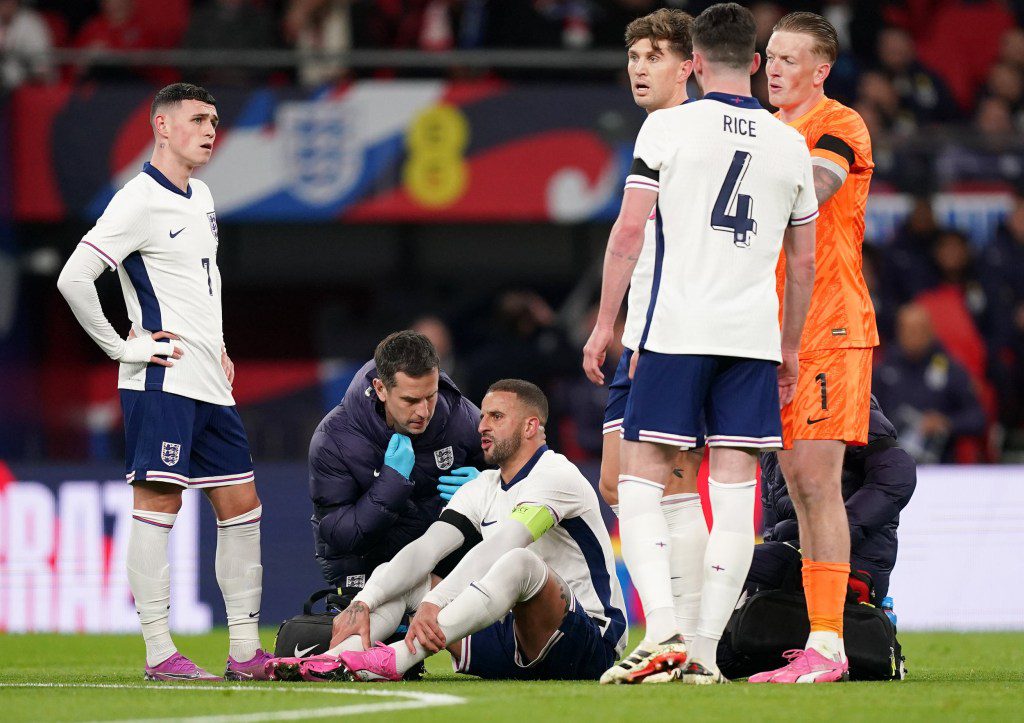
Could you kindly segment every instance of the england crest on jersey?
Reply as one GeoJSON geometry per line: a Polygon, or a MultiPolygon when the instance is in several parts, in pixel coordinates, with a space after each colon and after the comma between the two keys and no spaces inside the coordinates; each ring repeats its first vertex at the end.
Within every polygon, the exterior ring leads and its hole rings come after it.
{"type": "Polygon", "coordinates": [[[181,445],[177,443],[172,443],[164,441],[162,444],[161,453],[161,459],[165,465],[172,467],[176,465],[180,458],[181,445]]]}
{"type": "Polygon", "coordinates": [[[207,212],[207,216],[210,224],[211,231],[215,239],[219,241],[218,230],[218,226],[215,211],[207,212]]]}
{"type": "Polygon", "coordinates": [[[454,453],[452,445],[435,451],[434,454],[436,464],[439,469],[445,471],[451,468],[454,462],[454,453]]]}

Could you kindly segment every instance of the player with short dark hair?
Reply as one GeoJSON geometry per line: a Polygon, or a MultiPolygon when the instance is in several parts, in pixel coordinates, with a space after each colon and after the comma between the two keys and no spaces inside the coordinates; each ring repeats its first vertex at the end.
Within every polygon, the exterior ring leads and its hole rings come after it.
{"type": "Polygon", "coordinates": [[[694,22],[692,32],[694,45],[700,47],[706,62],[733,70],[744,71],[749,68],[756,49],[756,25],[752,14],[744,8],[734,3],[721,3],[710,7],[700,14],[694,22]]]}
{"type": "Polygon", "coordinates": [[[524,406],[538,418],[542,426],[547,423],[549,411],[548,402],[546,396],[538,386],[530,382],[518,379],[504,379],[494,383],[488,388],[487,393],[498,392],[506,392],[516,395],[520,404],[524,406]]]}
{"type": "Polygon", "coordinates": [[[216,99],[203,87],[189,83],[182,82],[169,85],[158,91],[151,103],[151,109],[150,118],[154,118],[158,113],[171,107],[179,106],[183,101],[194,100],[207,105],[216,106],[216,99]]]}
{"type": "MultiPolygon", "coordinates": [[[[692,16],[678,9],[660,9],[632,21],[626,29],[627,70],[634,102],[648,113],[690,102],[687,96],[687,83],[692,71],[692,16]]],[[[661,509],[666,519],[670,540],[670,569],[676,620],[684,640],[695,634],[699,610],[703,559],[708,537],[708,530],[697,488],[697,476],[703,457],[703,439],[694,450],[679,451],[666,480],[661,509]]],[[[653,208],[645,226],[645,240],[630,280],[626,319],[622,339],[623,351],[608,389],[602,433],[600,493],[617,516],[622,422],[631,385],[629,371],[631,360],[639,344],[651,298],[657,247],[655,213],[653,208]]],[[[605,683],[626,682],[646,657],[634,653],[623,660],[601,679],[605,683]]],[[[643,188],[646,181],[634,178],[633,186],[643,188]]]]}
{"type": "Polygon", "coordinates": [[[546,446],[544,428],[548,400],[537,386],[522,380],[503,380],[492,385],[483,400],[479,430],[485,462],[498,466],[460,487],[438,519],[421,538],[409,544],[388,563],[379,567],[349,607],[336,617],[332,651],[309,659],[275,659],[267,665],[275,678],[314,680],[396,681],[427,656],[446,647],[456,659],[456,671],[489,679],[597,679],[623,649],[628,631],[611,545],[593,488],[573,464],[546,446]],[[431,571],[444,556],[479,535],[483,538],[433,590],[431,571]],[[370,647],[370,643],[392,635],[406,611],[416,609],[404,642],[370,647]]]}
{"type": "Polygon", "coordinates": [[[674,55],[673,62],[692,61],[692,41],[690,33],[693,22],[692,15],[677,9],[663,8],[631,21],[625,31],[625,46],[628,51],[643,40],[647,40],[651,49],[674,55]]]}
{"type": "Polygon", "coordinates": [[[622,553],[644,607],[648,629],[640,647],[647,652],[648,680],[682,679],[686,684],[726,683],[714,663],[717,645],[749,568],[754,543],[753,514],[757,452],[781,446],[780,403],[788,403],[797,380],[797,351],[813,281],[814,219],[817,213],[809,155],[800,135],[771,116],[750,94],[750,76],[759,66],[750,11],[729,2],[704,10],[692,26],[694,72],[705,92],[703,100],[651,113],[639,133],[621,209],[608,240],[598,320],[584,351],[587,376],[599,382],[597,364],[608,345],[616,317],[643,241],[643,232],[651,207],[657,204],[655,283],[634,363],[635,369],[624,416],[619,500],[622,553]],[[685,645],[674,617],[666,520],[660,509],[665,483],[678,450],[694,447],[705,420],[710,457],[710,493],[713,521],[703,565],[700,615],[693,644],[685,645]],[[783,244],[791,259],[786,311],[780,333],[773,273],[783,244]],[[746,51],[743,64],[735,55],[746,51]]]}
{"type": "MultiPolygon", "coordinates": [[[[316,556],[325,579],[348,596],[356,594],[377,566],[393,557],[405,545],[421,536],[439,515],[444,504],[460,485],[473,478],[484,463],[477,426],[480,413],[440,368],[437,352],[426,336],[408,329],[390,334],[377,345],[373,358],[356,373],[340,404],[327,414],[312,436],[309,454],[309,492],[315,509],[312,519],[316,556]]],[[[452,569],[457,556],[441,565],[442,572],[452,569]]]]}
{"type": "MultiPolygon", "coordinates": [[[[811,12],[789,13],[777,23],[767,45],[768,99],[780,109],[776,116],[801,133],[812,157],[815,192],[821,210],[817,222],[816,277],[807,324],[800,345],[801,378],[792,404],[783,410],[784,449],[778,456],[799,518],[804,559],[802,572],[811,628],[805,651],[785,667],[750,677],[750,682],[836,682],[849,677],[843,641],[843,610],[850,567],[850,538],[840,482],[843,459],[848,444],[865,445],[868,436],[873,348],[879,343],[873,306],[862,272],[862,247],[866,204],[874,166],[868,130],[857,112],[826,96],[823,87],[838,54],[838,35],[827,19],[811,12]]],[[[785,293],[788,253],[779,259],[777,286],[781,300],[785,293]]]]}
{"type": "Polygon", "coordinates": [[[217,515],[216,576],[225,600],[230,642],[225,677],[232,680],[263,679],[267,654],[260,648],[258,629],[262,583],[259,524],[263,510],[256,492],[248,440],[231,393],[235,369],[226,351],[222,327],[221,278],[217,264],[218,230],[212,195],[205,183],[191,177],[194,170],[210,161],[219,119],[214,98],[200,86],[180,82],[159,90],[152,104],[151,123],[155,141],[152,157],[140,173],[117,192],[94,227],[81,240],[59,276],[58,287],[86,332],[120,367],[118,384],[125,423],[127,480],[133,487],[133,517],[127,551],[128,578],[146,643],[145,678],[152,680],[220,680],[178,653],[169,633],[170,579],[167,538],[180,509],[182,489],[203,489],[217,515]],[[132,328],[127,339],[122,339],[104,316],[94,282],[107,267],[118,272],[132,328]]]}

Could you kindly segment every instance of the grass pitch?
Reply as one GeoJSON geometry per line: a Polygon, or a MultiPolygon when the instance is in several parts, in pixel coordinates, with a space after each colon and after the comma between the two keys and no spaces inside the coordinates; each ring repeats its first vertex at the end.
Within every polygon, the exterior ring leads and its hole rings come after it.
{"type": "MultiPolygon", "coordinates": [[[[361,718],[392,721],[492,721],[520,723],[547,721],[690,721],[699,720],[780,721],[825,720],[830,721],[999,721],[1024,720],[1024,633],[919,633],[900,635],[910,673],[905,682],[794,686],[736,684],[698,688],[676,685],[602,687],[594,683],[546,683],[486,682],[453,674],[446,654],[428,660],[429,677],[418,683],[328,685],[269,683],[175,684],[142,682],[142,642],[139,636],[0,635],[0,721],[166,720],[183,718],[222,723],[253,723],[257,721],[361,718]]],[[[175,636],[181,651],[212,672],[222,673],[226,652],[226,631],[199,636],[175,636]]],[[[273,640],[273,631],[263,631],[265,643],[273,640]]]]}

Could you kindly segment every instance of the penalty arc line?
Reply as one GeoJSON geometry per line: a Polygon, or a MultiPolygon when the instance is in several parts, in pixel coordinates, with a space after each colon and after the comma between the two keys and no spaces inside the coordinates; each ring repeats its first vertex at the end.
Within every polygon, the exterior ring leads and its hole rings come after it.
{"type": "Polygon", "coordinates": [[[166,723],[174,722],[215,723],[260,723],[264,721],[293,720],[416,709],[463,704],[466,700],[460,697],[446,694],[371,690],[355,690],[346,688],[310,687],[259,687],[243,685],[228,686],[190,685],[172,684],[168,686],[153,685],[36,683],[0,683],[0,688],[101,689],[134,690],[156,690],[162,692],[174,692],[185,691],[194,692],[241,691],[261,693],[281,693],[343,695],[384,698],[402,698],[406,699],[379,703],[364,703],[299,710],[279,710],[241,714],[198,716],[174,718],[116,719],[117,723],[166,723]]]}

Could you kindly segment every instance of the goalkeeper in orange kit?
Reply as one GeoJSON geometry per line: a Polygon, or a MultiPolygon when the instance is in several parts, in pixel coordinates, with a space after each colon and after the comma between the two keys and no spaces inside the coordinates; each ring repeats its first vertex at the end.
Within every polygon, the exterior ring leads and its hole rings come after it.
{"type": "MultiPolygon", "coordinates": [[[[800,373],[795,399],[782,410],[785,449],[778,458],[788,483],[800,524],[804,582],[811,630],[805,650],[789,652],[786,666],[750,677],[750,683],[832,682],[848,679],[848,664],[842,640],[842,616],[850,567],[850,537],[841,491],[841,472],[846,444],[866,444],[870,407],[872,349],[878,344],[874,311],[861,270],[865,209],[874,164],[867,129],[857,112],[824,95],[824,83],[839,52],[835,28],[824,18],[813,13],[797,12],[784,16],[775,27],[767,47],[766,60],[770,102],[780,109],[777,116],[805,136],[811,155],[820,216],[817,220],[816,275],[809,312],[800,345],[800,373]]],[[[777,274],[780,298],[785,281],[785,258],[781,257],[777,274]]]]}

